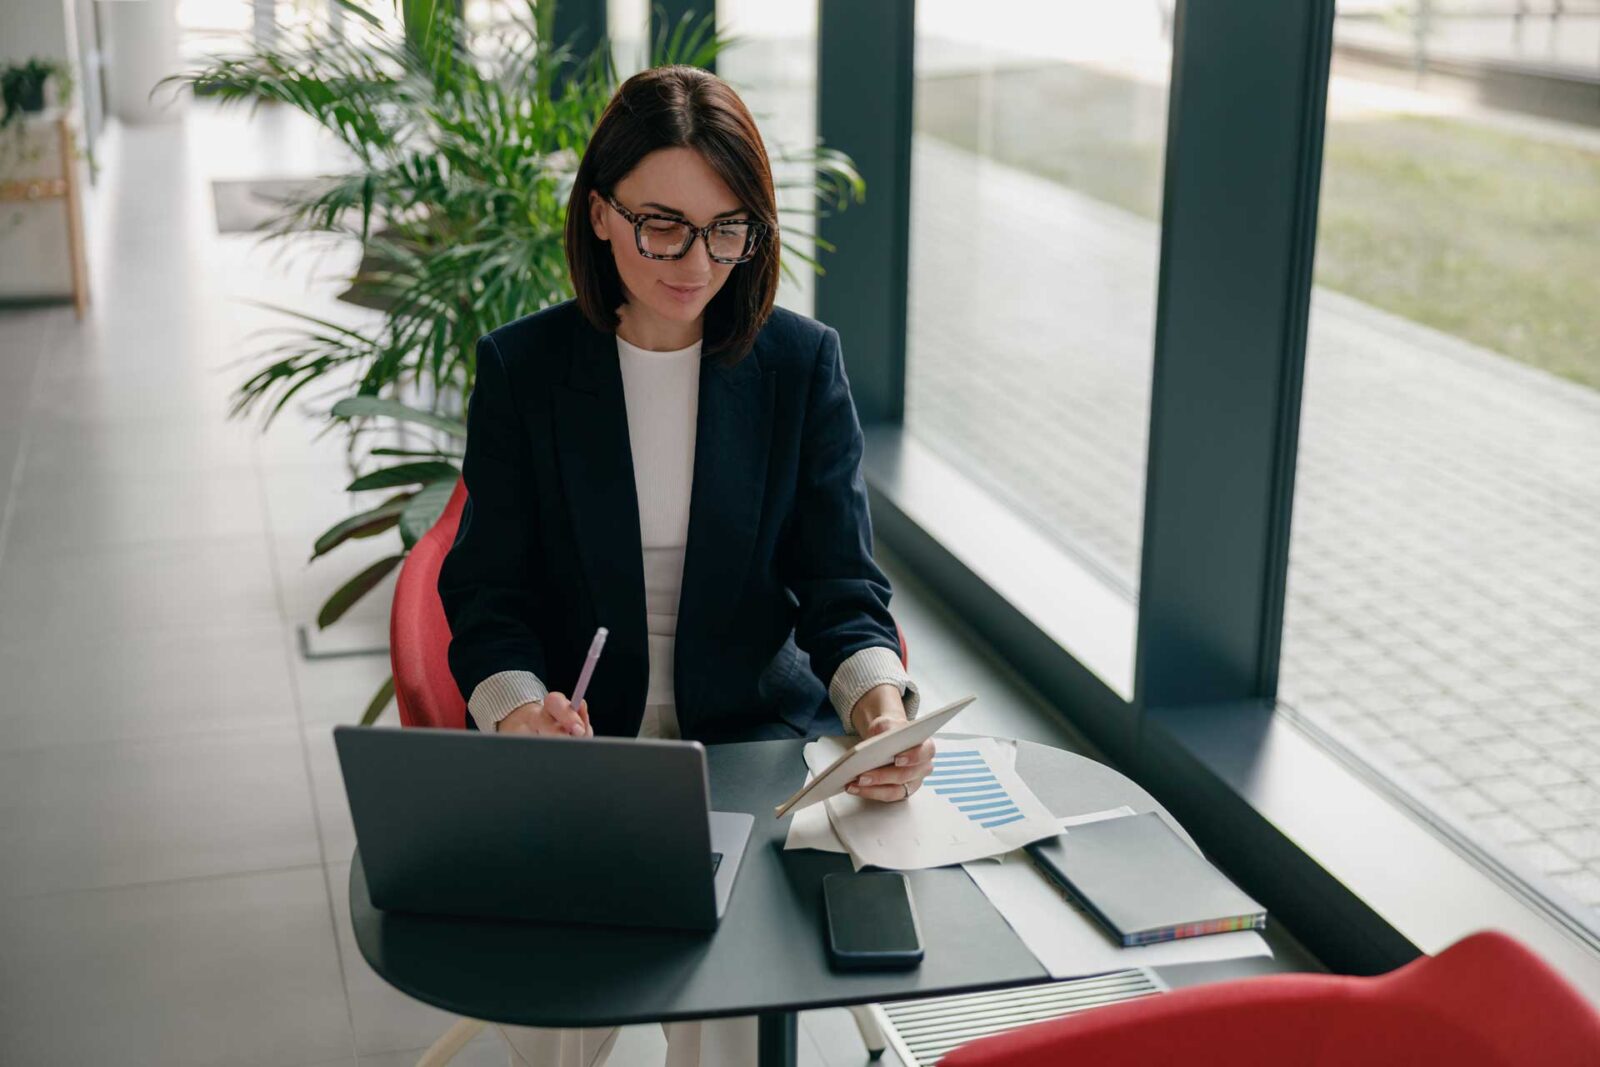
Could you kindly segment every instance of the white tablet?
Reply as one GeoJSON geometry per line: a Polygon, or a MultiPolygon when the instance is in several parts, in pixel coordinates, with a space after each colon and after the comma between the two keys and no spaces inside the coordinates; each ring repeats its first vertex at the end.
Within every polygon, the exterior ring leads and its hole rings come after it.
{"type": "Polygon", "coordinates": [[[967,696],[930,713],[921,715],[902,726],[878,735],[864,738],[775,809],[775,817],[781,818],[794,809],[804,807],[838,793],[860,773],[890,763],[899,753],[915,747],[930,737],[959,712],[975,700],[976,696],[967,696]]]}

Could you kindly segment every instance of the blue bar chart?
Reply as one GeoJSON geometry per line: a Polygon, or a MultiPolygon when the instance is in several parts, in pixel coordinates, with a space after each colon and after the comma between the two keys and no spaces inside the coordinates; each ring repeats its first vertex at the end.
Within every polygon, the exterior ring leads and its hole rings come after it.
{"type": "Polygon", "coordinates": [[[925,787],[931,787],[970,819],[986,828],[992,828],[1023,820],[1024,816],[988,764],[983,754],[976,749],[941,749],[934,756],[933,769],[924,780],[925,787]]]}

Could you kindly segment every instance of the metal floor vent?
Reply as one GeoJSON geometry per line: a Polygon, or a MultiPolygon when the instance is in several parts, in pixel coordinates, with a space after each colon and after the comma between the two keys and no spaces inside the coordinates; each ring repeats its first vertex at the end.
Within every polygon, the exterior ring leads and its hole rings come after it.
{"type": "Polygon", "coordinates": [[[947,1052],[969,1041],[1034,1023],[1165,991],[1167,987],[1154,975],[1140,968],[1083,978],[1007,989],[876,1005],[887,1040],[906,1067],[931,1067],[947,1052]]]}

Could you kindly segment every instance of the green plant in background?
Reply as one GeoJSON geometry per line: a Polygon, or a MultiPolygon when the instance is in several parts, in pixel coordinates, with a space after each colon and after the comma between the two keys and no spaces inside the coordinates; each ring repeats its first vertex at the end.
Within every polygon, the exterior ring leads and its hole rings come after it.
{"type": "MultiPolygon", "coordinates": [[[[477,338],[504,323],[572,296],[563,249],[566,203],[581,154],[620,80],[607,42],[585,56],[553,39],[554,1],[531,0],[507,30],[473,40],[452,0],[395,0],[403,30],[390,30],[358,0],[334,0],[358,22],[342,39],[308,34],[287,45],[210,58],[204,68],[162,79],[229,102],[276,102],[306,113],[352,152],[359,165],[287,200],[266,231],[272,239],[311,229],[358,240],[364,256],[343,299],[382,311],[376,329],[354,329],[292,308],[273,307],[304,324],[293,339],[263,353],[263,366],[239,386],[230,416],[261,410],[264,430],[292,399],[314,384],[355,381],[355,392],[328,408],[329,429],[344,431],[358,473],[349,491],[398,490],[381,503],[335,525],[315,541],[313,560],[348,542],[398,532],[399,549],[342,584],[319,611],[318,627],[329,627],[392,572],[441,513],[457,480],[477,338]],[[422,435],[422,447],[357,447],[364,435],[400,426],[422,435]]],[[[828,207],[862,199],[865,185],[846,155],[821,146],[775,157],[804,171],[804,178],[779,180],[780,190],[807,190],[828,207]]],[[[684,19],[652,42],[650,63],[706,65],[733,40],[716,34],[710,17],[684,19]]],[[[789,241],[792,236],[822,240],[786,225],[783,259],[800,258],[820,273],[821,266],[789,241]]],[[[361,722],[373,722],[393,697],[392,678],[370,701],[361,722]]]]}
{"type": "Polygon", "coordinates": [[[0,99],[4,109],[0,116],[0,129],[7,127],[22,113],[42,111],[45,104],[45,87],[51,77],[56,78],[58,103],[64,105],[71,100],[75,83],[69,66],[54,60],[34,56],[20,64],[10,64],[0,69],[0,99]]]}
{"type": "MultiPolygon", "coordinates": [[[[76,84],[70,65],[34,55],[22,63],[0,66],[0,131],[9,131],[0,141],[0,181],[5,181],[20,173],[33,177],[34,165],[44,158],[47,152],[53,155],[57,149],[48,139],[31,138],[21,119],[24,115],[43,111],[46,101],[46,88],[51,79],[55,80],[55,104],[64,108],[72,103],[76,84]]],[[[1,239],[23,222],[25,201],[18,201],[0,229],[1,239]]],[[[87,160],[92,181],[98,169],[94,154],[79,147],[73,131],[72,153],[87,160]]]]}

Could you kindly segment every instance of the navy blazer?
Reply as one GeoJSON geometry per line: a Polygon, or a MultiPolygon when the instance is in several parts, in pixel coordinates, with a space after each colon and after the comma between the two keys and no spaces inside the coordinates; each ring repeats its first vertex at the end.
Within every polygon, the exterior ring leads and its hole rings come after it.
{"type": "MultiPolygon", "coordinates": [[[[826,685],[841,662],[863,647],[899,648],[888,581],[874,561],[867,495],[860,467],[864,442],[847,381],[837,331],[811,318],[775,307],[747,356],[732,368],[701,360],[690,511],[675,642],[675,701],[682,737],[709,742],[844,732],[826,685]]],[[[616,336],[594,328],[571,299],[494,329],[477,342],[477,382],[470,400],[463,472],[468,495],[454,544],[443,563],[437,585],[452,632],[448,663],[463,697],[499,670],[531,670],[552,690],[570,694],[597,625],[609,627],[609,638],[586,694],[596,735],[637,736],[648,685],[646,610],[638,505],[616,336]]]]}

